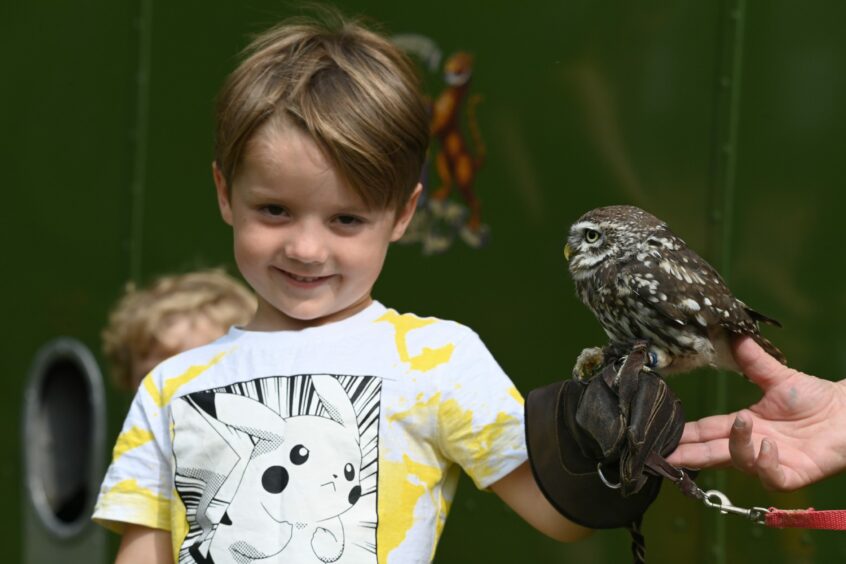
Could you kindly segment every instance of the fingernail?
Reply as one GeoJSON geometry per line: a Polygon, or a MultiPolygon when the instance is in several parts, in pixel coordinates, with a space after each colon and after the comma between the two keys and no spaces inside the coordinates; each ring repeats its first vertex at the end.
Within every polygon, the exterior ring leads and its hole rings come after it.
{"type": "Polygon", "coordinates": [[[733,426],[736,429],[741,430],[745,428],[746,424],[747,423],[738,416],[734,421],[733,426]]]}
{"type": "Polygon", "coordinates": [[[763,439],[761,443],[761,453],[769,453],[772,447],[770,441],[766,439],[763,439]]]}

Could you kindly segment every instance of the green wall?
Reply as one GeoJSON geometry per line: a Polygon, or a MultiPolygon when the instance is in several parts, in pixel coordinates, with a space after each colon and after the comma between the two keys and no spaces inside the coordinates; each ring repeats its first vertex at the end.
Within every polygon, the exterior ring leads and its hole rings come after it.
{"type": "MultiPolygon", "coordinates": [[[[835,0],[627,1],[432,1],[425,3],[353,0],[337,3],[346,13],[361,13],[383,22],[390,33],[416,33],[432,39],[446,55],[462,49],[476,54],[472,92],[483,96],[476,115],[489,153],[475,184],[492,237],[484,249],[472,249],[458,240],[448,252],[424,257],[419,244],[394,247],[375,296],[396,309],[460,320],[477,330],[522,392],[567,375],[580,348],[603,342],[603,333],[575,295],[560,253],[569,224],[590,207],[629,202],[652,211],[723,271],[739,298],[783,322],[784,330],[767,332],[797,368],[836,380],[846,373],[846,344],[842,217],[846,201],[839,191],[846,134],[846,37],[842,33],[846,4],[835,0]]],[[[1,519],[10,563],[22,560],[39,533],[22,525],[21,398],[33,355],[42,343],[61,334],[79,339],[99,355],[99,331],[124,282],[201,266],[232,265],[230,233],[218,217],[210,174],[213,98],[248,37],[294,11],[295,3],[253,0],[192,2],[52,2],[9,2],[0,9],[2,159],[7,198],[2,220],[5,255],[3,285],[9,315],[4,343],[7,385],[0,473],[9,509],[1,519]]],[[[764,530],[736,518],[715,515],[667,486],[644,523],[650,558],[657,562],[833,562],[846,557],[846,542],[836,533],[764,530]]],[[[623,531],[600,532],[581,544],[560,545],[533,532],[493,496],[463,482],[436,558],[437,562],[619,562],[628,560],[628,537],[623,531]]],[[[740,473],[707,471],[698,478],[704,487],[720,487],[739,505],[846,508],[842,476],[792,494],[773,494],[740,473]]],[[[671,380],[691,418],[742,407],[757,398],[756,388],[740,377],[705,371],[671,380]]],[[[129,400],[109,388],[107,443],[112,444],[129,400]]],[[[425,77],[433,96],[443,86],[436,72],[425,77]]]]}

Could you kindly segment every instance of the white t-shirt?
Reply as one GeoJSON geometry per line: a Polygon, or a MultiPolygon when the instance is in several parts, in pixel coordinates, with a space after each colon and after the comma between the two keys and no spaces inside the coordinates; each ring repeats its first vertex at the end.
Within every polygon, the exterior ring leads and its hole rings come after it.
{"type": "Polygon", "coordinates": [[[522,398],[474,332],[454,322],[398,313],[375,302],[366,309],[337,323],[293,332],[250,332],[235,328],[215,343],[169,358],[145,378],[123,425],[95,510],[94,520],[119,532],[126,522],[171,531],[176,562],[410,563],[431,561],[455,492],[460,467],[483,489],[505,476],[526,460],[522,398]]]}

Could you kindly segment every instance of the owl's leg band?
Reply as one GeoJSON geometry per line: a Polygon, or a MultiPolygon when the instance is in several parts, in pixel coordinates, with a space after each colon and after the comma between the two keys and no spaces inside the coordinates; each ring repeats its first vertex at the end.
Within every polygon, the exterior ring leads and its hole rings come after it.
{"type": "Polygon", "coordinates": [[[648,360],[646,366],[651,369],[653,368],[657,368],[658,362],[658,354],[654,351],[648,351],[648,360]]]}

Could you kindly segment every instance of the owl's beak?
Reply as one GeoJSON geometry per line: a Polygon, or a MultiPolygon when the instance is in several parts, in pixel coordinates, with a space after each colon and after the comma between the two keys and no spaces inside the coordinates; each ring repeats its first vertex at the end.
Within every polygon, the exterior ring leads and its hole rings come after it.
{"type": "Polygon", "coordinates": [[[572,254],[572,250],[568,242],[564,247],[563,252],[565,260],[569,262],[570,255],[572,254]]]}

